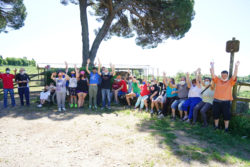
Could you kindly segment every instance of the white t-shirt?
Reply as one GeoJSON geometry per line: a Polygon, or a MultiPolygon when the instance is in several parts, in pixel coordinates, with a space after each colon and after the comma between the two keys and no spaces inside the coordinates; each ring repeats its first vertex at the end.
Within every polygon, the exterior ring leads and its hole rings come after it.
{"type": "Polygon", "coordinates": [[[41,92],[40,95],[40,99],[43,100],[47,100],[50,95],[50,91],[45,91],[47,92],[41,92]]]}
{"type": "Polygon", "coordinates": [[[201,99],[201,95],[202,89],[196,86],[193,86],[191,83],[191,87],[188,94],[188,97],[200,97],[201,99]]]}
{"type": "Polygon", "coordinates": [[[72,88],[76,88],[77,86],[77,79],[75,78],[70,78],[69,81],[69,87],[72,88]]]}

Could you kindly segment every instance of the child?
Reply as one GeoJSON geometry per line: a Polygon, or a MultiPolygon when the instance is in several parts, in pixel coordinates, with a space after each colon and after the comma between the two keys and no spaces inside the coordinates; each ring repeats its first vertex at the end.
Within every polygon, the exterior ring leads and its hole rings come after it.
{"type": "Polygon", "coordinates": [[[45,102],[45,101],[49,99],[50,93],[49,87],[47,86],[45,86],[44,91],[40,93],[40,104],[36,106],[40,108],[41,108],[45,102]]]}

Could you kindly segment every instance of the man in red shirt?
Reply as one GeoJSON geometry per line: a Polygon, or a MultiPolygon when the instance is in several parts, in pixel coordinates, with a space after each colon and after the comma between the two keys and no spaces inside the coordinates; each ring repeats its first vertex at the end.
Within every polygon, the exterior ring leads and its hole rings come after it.
{"type": "Polygon", "coordinates": [[[123,80],[119,74],[116,79],[117,83],[118,82],[119,87],[116,91],[115,89],[115,102],[118,103],[118,96],[126,95],[127,93],[127,86],[126,81],[123,80]]]}
{"type": "MultiPolygon", "coordinates": [[[[12,106],[14,107],[15,106],[14,91],[13,79],[15,79],[15,75],[11,74],[10,73],[10,69],[8,68],[6,68],[6,73],[2,74],[0,74],[0,80],[1,78],[3,83],[4,97],[4,108],[7,108],[7,103],[8,93],[10,93],[12,106]]],[[[16,68],[14,71],[16,75],[16,68]]]]}

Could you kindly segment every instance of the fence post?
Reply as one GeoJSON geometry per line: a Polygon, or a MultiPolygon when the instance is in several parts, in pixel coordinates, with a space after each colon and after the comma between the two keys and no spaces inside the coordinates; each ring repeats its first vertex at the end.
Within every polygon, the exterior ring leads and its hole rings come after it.
{"type": "Polygon", "coordinates": [[[233,88],[233,96],[234,100],[232,102],[232,113],[235,113],[236,111],[237,106],[237,102],[235,98],[237,98],[237,86],[239,85],[235,84],[235,86],[233,88]]]}

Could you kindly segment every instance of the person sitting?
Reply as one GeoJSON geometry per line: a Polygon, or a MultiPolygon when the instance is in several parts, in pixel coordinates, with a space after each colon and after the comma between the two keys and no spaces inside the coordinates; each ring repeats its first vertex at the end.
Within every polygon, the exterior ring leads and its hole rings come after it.
{"type": "Polygon", "coordinates": [[[201,93],[202,95],[202,101],[195,106],[193,112],[193,124],[195,124],[197,120],[199,110],[202,116],[203,122],[203,127],[207,127],[208,126],[206,113],[210,110],[212,109],[213,98],[214,94],[214,82],[211,82],[211,78],[206,77],[203,82],[201,78],[199,79],[202,84],[202,89],[203,89],[201,93]]]}
{"type": "Polygon", "coordinates": [[[154,104],[157,102],[155,102],[157,98],[159,95],[160,89],[157,85],[157,82],[154,78],[152,81],[151,79],[150,94],[148,97],[149,98],[145,100],[144,103],[146,107],[146,111],[148,111],[148,106],[150,101],[151,103],[151,109],[150,113],[152,117],[154,112],[153,108],[154,110],[154,104]]]}
{"type": "Polygon", "coordinates": [[[175,81],[174,78],[167,78],[165,73],[163,73],[163,82],[166,88],[166,93],[165,95],[166,99],[164,104],[163,109],[161,113],[159,113],[159,117],[157,118],[162,118],[166,116],[167,116],[168,113],[171,113],[171,107],[172,103],[176,100],[177,94],[177,89],[173,87],[170,86],[173,85],[175,85],[175,81]],[[171,85],[170,84],[171,82],[171,85]]]}
{"type": "Polygon", "coordinates": [[[49,89],[49,86],[45,86],[44,90],[40,93],[40,104],[36,106],[40,108],[44,106],[42,105],[46,104],[44,103],[49,100],[50,94],[51,93],[49,89]]]}
{"type": "Polygon", "coordinates": [[[188,72],[187,75],[187,82],[188,88],[190,88],[188,96],[188,99],[184,102],[182,106],[182,110],[184,111],[185,115],[183,119],[183,121],[185,121],[189,123],[191,123],[191,119],[193,118],[193,110],[196,105],[200,102],[202,101],[201,96],[201,90],[202,92],[201,86],[199,81],[200,69],[199,69],[195,72],[196,78],[197,79],[193,79],[190,83],[189,74],[188,72]],[[188,111],[188,107],[189,109],[189,114],[188,111]]]}
{"type": "Polygon", "coordinates": [[[144,102],[148,97],[148,96],[150,93],[149,88],[149,84],[148,84],[146,79],[143,80],[140,90],[141,88],[140,96],[139,96],[135,105],[135,108],[133,109],[137,110],[135,109],[140,105],[139,111],[141,112],[143,110],[144,106],[144,102]]]}
{"type": "MultiPolygon", "coordinates": [[[[118,83],[117,79],[114,79],[112,86],[111,99],[113,99],[114,95],[116,90],[119,89],[119,81],[118,83]]],[[[117,103],[115,99],[114,98],[115,103],[117,103]]]]}
{"type": "Polygon", "coordinates": [[[188,96],[189,89],[186,82],[186,78],[187,77],[183,76],[182,75],[181,80],[178,84],[172,84],[171,82],[169,83],[170,87],[175,88],[177,89],[176,94],[177,92],[177,99],[175,100],[174,101],[171,106],[172,112],[172,120],[176,120],[175,112],[177,108],[178,108],[180,116],[180,119],[182,119],[182,104],[184,103],[188,96]]]}
{"type": "Polygon", "coordinates": [[[140,87],[140,83],[137,79],[136,81],[136,78],[132,77],[132,88],[131,93],[127,94],[126,95],[126,100],[129,108],[131,109],[131,104],[130,99],[133,99],[135,96],[136,98],[140,96],[140,91],[141,93],[140,87]]]}
{"type": "Polygon", "coordinates": [[[166,92],[165,85],[161,82],[158,83],[159,91],[159,95],[155,101],[154,105],[159,115],[162,111],[163,109],[163,104],[166,98],[165,97],[166,92]]]}
{"type": "Polygon", "coordinates": [[[116,78],[119,85],[119,87],[116,91],[115,89],[114,95],[115,93],[115,101],[117,105],[119,102],[118,97],[121,96],[128,94],[127,93],[127,85],[124,79],[123,80],[119,74],[117,77],[118,78],[116,78]]]}
{"type": "Polygon", "coordinates": [[[214,72],[214,62],[212,62],[210,63],[211,67],[210,71],[212,76],[212,79],[215,84],[215,90],[213,104],[213,114],[215,126],[215,130],[219,128],[219,118],[222,113],[223,115],[225,128],[225,132],[228,132],[229,122],[231,117],[230,110],[230,104],[233,99],[232,94],[232,88],[235,84],[237,80],[237,78],[238,68],[240,63],[238,60],[235,64],[235,69],[233,75],[229,80],[228,77],[228,72],[226,71],[222,71],[221,74],[221,78],[217,77],[214,72]]]}
{"type": "Polygon", "coordinates": [[[15,75],[11,74],[10,73],[10,69],[8,68],[6,68],[6,73],[2,74],[1,72],[0,75],[0,79],[2,80],[3,84],[4,100],[4,108],[7,108],[8,104],[8,93],[10,93],[12,107],[15,107],[16,105],[14,95],[14,88],[13,79],[15,79],[16,73],[17,70],[16,69],[14,70],[15,74],[15,75]]]}

